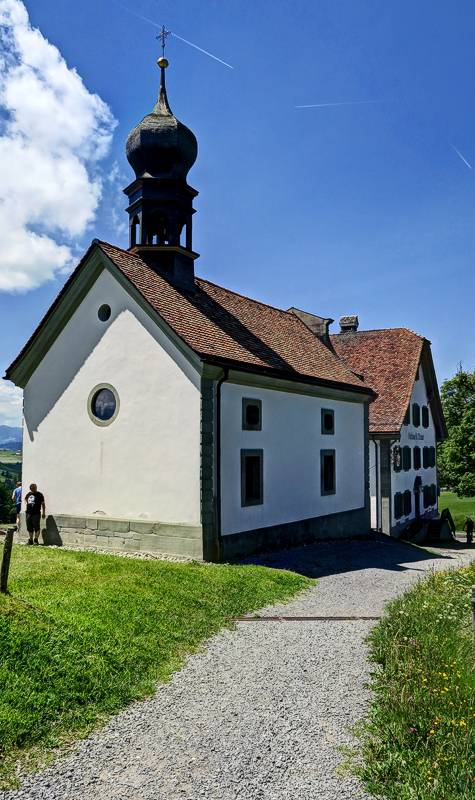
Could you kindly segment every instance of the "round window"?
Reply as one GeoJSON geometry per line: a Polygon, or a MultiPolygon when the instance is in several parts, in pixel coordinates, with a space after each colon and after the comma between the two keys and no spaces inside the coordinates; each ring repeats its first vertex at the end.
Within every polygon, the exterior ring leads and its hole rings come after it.
{"type": "Polygon", "coordinates": [[[111,308],[108,304],[105,304],[101,305],[98,311],[98,316],[99,320],[104,322],[108,320],[110,320],[109,319],[111,315],[111,308]]]}
{"type": "Polygon", "coordinates": [[[102,384],[95,387],[90,394],[88,404],[88,410],[91,420],[99,425],[108,425],[114,420],[118,413],[119,407],[119,399],[117,393],[113,387],[107,384],[102,384]]]}

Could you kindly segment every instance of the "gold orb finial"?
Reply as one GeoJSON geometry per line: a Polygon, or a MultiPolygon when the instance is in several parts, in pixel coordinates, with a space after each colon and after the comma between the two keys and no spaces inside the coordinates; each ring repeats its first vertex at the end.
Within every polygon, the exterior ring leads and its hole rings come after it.
{"type": "Polygon", "coordinates": [[[157,64],[161,69],[163,68],[164,69],[168,67],[169,65],[169,61],[163,56],[162,56],[157,60],[157,64]]]}

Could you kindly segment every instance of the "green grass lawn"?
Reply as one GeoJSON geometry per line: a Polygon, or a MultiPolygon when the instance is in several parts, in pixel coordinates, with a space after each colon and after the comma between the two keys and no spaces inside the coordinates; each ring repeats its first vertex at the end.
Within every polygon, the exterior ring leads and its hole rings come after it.
{"type": "Polygon", "coordinates": [[[449,508],[455,523],[457,531],[463,531],[463,527],[467,516],[472,516],[475,522],[475,497],[467,498],[458,498],[456,494],[451,492],[442,492],[439,499],[439,510],[441,511],[445,508],[449,508]]]}
{"type": "Polygon", "coordinates": [[[470,607],[470,586],[475,583],[475,565],[468,568],[433,575],[389,605],[386,615],[370,636],[370,656],[379,666],[372,679],[373,699],[368,722],[361,732],[363,763],[357,770],[371,794],[392,800],[472,800],[475,796],[475,652],[470,607]]]}
{"type": "Polygon", "coordinates": [[[46,751],[86,732],[131,701],[153,692],[157,681],[166,681],[183,663],[185,656],[236,616],[283,599],[312,584],[310,580],[294,573],[253,566],[182,564],[43,548],[30,548],[18,545],[13,548],[9,587],[11,596],[0,596],[0,784],[7,785],[19,764],[34,766],[46,751]]]}
{"type": "Polygon", "coordinates": [[[8,484],[12,488],[21,475],[22,465],[22,457],[14,452],[0,449],[0,481],[8,484]]]}
{"type": "Polygon", "coordinates": [[[22,458],[21,454],[10,450],[0,449],[0,462],[4,464],[8,464],[19,465],[21,468],[22,458]]]}

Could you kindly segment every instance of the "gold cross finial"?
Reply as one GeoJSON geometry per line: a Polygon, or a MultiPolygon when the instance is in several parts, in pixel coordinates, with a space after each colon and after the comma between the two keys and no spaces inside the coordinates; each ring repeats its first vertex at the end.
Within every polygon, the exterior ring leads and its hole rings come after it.
{"type": "Polygon", "coordinates": [[[164,54],[165,50],[166,42],[167,37],[170,35],[171,31],[167,30],[165,26],[163,24],[160,32],[156,38],[160,40],[162,49],[162,58],[164,58],[164,54]]]}

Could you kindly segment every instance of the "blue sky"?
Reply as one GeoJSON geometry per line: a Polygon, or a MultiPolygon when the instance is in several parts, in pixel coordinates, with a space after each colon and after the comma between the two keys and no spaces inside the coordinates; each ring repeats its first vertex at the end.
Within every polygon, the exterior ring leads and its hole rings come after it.
{"type": "MultiPolygon", "coordinates": [[[[27,282],[40,284],[24,292],[0,291],[0,369],[7,367],[61,287],[71,262],[95,236],[126,246],[123,188],[133,177],[123,152],[127,132],[153,106],[158,84],[156,29],[123,8],[157,21],[235,66],[231,70],[170,36],[167,52],[171,64],[167,74],[169,101],[176,115],[194,130],[200,153],[188,181],[199,190],[194,221],[194,246],[201,254],[196,271],[211,280],[281,307],[296,306],[337,320],[343,314],[358,313],[362,329],[405,325],[431,339],[439,380],[452,375],[460,361],[469,369],[475,369],[474,315],[475,175],[454,148],[475,168],[475,121],[473,84],[475,72],[475,2],[464,0],[457,3],[398,0],[260,0],[192,1],[120,0],[31,0],[26,4],[31,22],[80,76],[90,97],[80,96],[86,106],[93,92],[110,108],[110,118],[94,105],[93,113],[103,118],[89,129],[105,128],[111,140],[105,155],[91,157],[83,142],[77,145],[90,179],[89,201],[79,233],[66,224],[48,233],[57,245],[68,246],[70,257],[62,271],[57,267],[53,278],[31,258],[27,282]],[[297,109],[297,104],[378,101],[366,104],[297,109]],[[100,199],[94,212],[94,192],[100,181],[100,199]]],[[[13,420],[19,409],[8,405],[0,400],[0,422],[13,420]]],[[[72,107],[62,125],[81,125],[85,115],[72,107]]],[[[42,221],[32,220],[30,230],[42,232],[42,221]]],[[[57,191],[57,204],[63,204],[62,189],[57,191]]],[[[51,114],[51,127],[60,118],[51,114]]],[[[68,201],[74,209],[75,192],[68,201]]]]}

